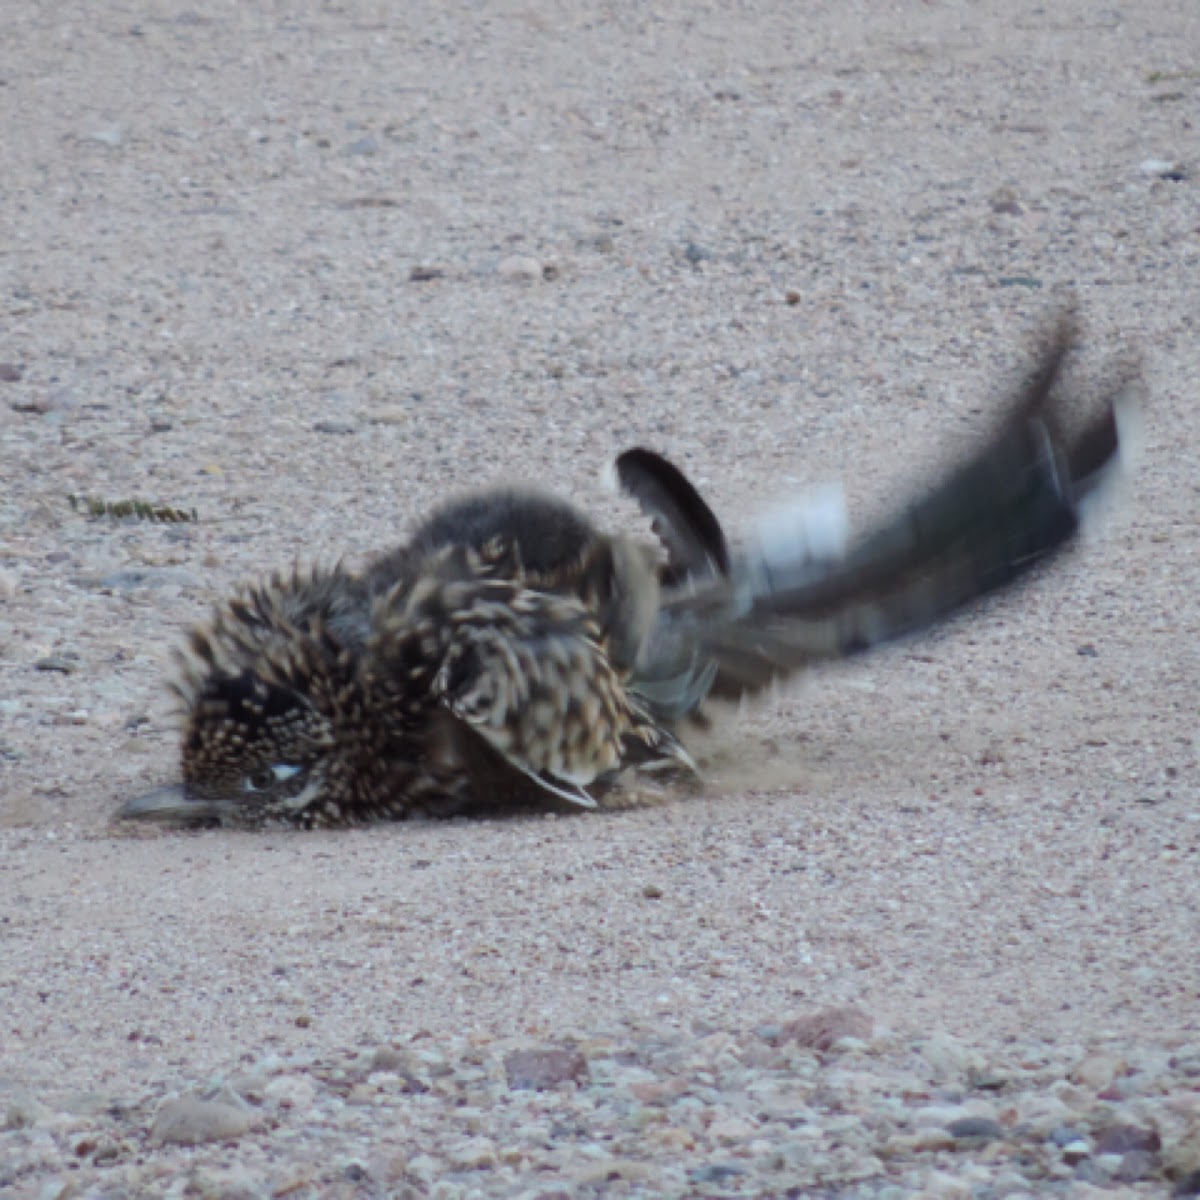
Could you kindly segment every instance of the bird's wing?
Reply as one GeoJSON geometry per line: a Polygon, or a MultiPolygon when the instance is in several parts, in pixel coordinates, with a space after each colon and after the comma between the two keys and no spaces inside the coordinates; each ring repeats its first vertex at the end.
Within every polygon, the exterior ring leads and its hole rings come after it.
{"type": "Polygon", "coordinates": [[[676,585],[717,575],[729,575],[730,553],[721,523],[691,482],[675,465],[658,453],[642,447],[635,447],[620,454],[615,461],[614,468],[619,486],[635,500],[650,519],[653,530],[667,551],[666,582],[676,585]]]}
{"type": "Polygon", "coordinates": [[[432,698],[483,738],[513,766],[550,793],[586,808],[593,804],[585,789],[594,779],[622,764],[623,740],[631,728],[632,716],[619,678],[608,660],[594,615],[576,598],[533,590],[516,581],[477,579],[447,582],[435,600],[442,617],[440,664],[430,686],[432,698]]]}

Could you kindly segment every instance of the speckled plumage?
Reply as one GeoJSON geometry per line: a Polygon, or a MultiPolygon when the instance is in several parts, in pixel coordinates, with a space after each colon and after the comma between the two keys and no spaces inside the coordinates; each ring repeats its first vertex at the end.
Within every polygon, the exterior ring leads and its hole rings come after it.
{"type": "Polygon", "coordinates": [[[810,535],[811,514],[776,515],[761,537],[731,551],[720,524],[686,478],[662,457],[638,448],[617,460],[617,479],[648,513],[665,553],[599,530],[577,509],[552,495],[497,488],[453,500],[434,511],[404,544],[355,573],[343,567],[279,576],[235,592],[184,645],[175,687],[183,717],[182,784],[133,800],[121,815],[189,823],[335,825],[426,813],[444,816],[538,799],[592,808],[595,794],[625,768],[648,765],[693,769],[674,729],[712,696],[739,698],[822,658],[849,656],[940,621],[1071,542],[1080,507],[1118,453],[1117,396],[1106,396],[1080,432],[1066,432],[1054,388],[1072,337],[1064,324],[1033,378],[1011,406],[997,434],[956,470],[848,551],[810,535]]]}
{"type": "Polygon", "coordinates": [[[654,721],[625,684],[658,605],[657,566],[647,549],[600,533],[574,507],[552,497],[511,489],[495,489],[451,502],[435,512],[404,545],[356,573],[343,568],[281,575],[237,591],[181,648],[175,689],[183,720],[182,793],[169,788],[133,803],[126,815],[250,826],[282,822],[312,827],[423,813],[447,815],[544,797],[591,808],[590,785],[627,764],[655,760],[688,768],[691,762],[672,732],[654,721]]]}

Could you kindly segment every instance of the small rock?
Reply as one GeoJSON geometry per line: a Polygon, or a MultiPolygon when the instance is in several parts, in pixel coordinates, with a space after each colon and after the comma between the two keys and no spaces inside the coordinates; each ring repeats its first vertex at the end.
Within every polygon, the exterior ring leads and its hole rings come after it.
{"type": "Polygon", "coordinates": [[[746,1174],[746,1169],[733,1164],[719,1163],[712,1163],[688,1171],[688,1179],[695,1183],[720,1183],[746,1174]]]}
{"type": "Polygon", "coordinates": [[[1134,1183],[1153,1178],[1157,1175],[1161,1158],[1156,1154],[1141,1150],[1132,1150],[1121,1157],[1119,1165],[1113,1174],[1114,1181],[1125,1183],[1134,1183]]]}
{"type": "Polygon", "coordinates": [[[156,1144],[194,1145],[207,1142],[233,1140],[245,1133],[251,1126],[251,1116],[241,1109],[227,1104],[203,1100],[193,1097],[183,1097],[165,1102],[156,1114],[150,1133],[151,1141],[156,1144]]]}
{"type": "Polygon", "coordinates": [[[1112,1200],[1113,1194],[1109,1188],[1094,1185],[1083,1179],[1076,1173],[1075,1180],[1065,1194],[1067,1200],[1112,1200]]]}
{"type": "Polygon", "coordinates": [[[989,200],[989,206],[994,213],[1017,216],[1022,215],[1023,210],[1018,201],[1017,194],[1012,188],[1002,187],[994,192],[989,200]]]}
{"type": "Polygon", "coordinates": [[[264,1099],[280,1108],[304,1111],[311,1108],[317,1093],[316,1084],[306,1075],[283,1075],[271,1080],[263,1090],[264,1099]]]}
{"type": "Polygon", "coordinates": [[[250,1104],[227,1082],[223,1082],[218,1086],[202,1094],[201,1098],[205,1100],[225,1104],[243,1111],[250,1111],[250,1104]]]}
{"type": "Polygon", "coordinates": [[[1061,1147],[1083,1139],[1085,1135],[1071,1125],[1057,1127],[1048,1134],[1047,1139],[1054,1145],[1061,1147]]]}
{"type": "Polygon", "coordinates": [[[44,415],[53,412],[65,412],[77,407],[78,401],[73,391],[65,386],[48,391],[39,392],[35,395],[13,400],[11,406],[14,411],[44,415]]]}
{"type": "Polygon", "coordinates": [[[708,260],[712,258],[711,252],[697,243],[690,241],[685,245],[684,255],[687,261],[694,267],[700,263],[708,260]]]}
{"type": "Polygon", "coordinates": [[[0,362],[0,382],[19,382],[23,376],[24,372],[24,368],[18,364],[4,362],[0,362]]]}
{"type": "Polygon", "coordinates": [[[630,1094],[642,1104],[650,1106],[665,1106],[671,1103],[687,1090],[687,1082],[678,1078],[670,1078],[665,1080],[641,1080],[627,1084],[630,1094]]]}
{"type": "Polygon", "coordinates": [[[947,1129],[954,1122],[960,1119],[980,1115],[962,1105],[935,1105],[924,1105],[912,1111],[910,1115],[911,1122],[915,1128],[930,1128],[947,1129]]]}
{"type": "Polygon", "coordinates": [[[1111,1055],[1095,1054],[1086,1057],[1071,1071],[1070,1078],[1072,1082],[1099,1091],[1109,1087],[1124,1067],[1124,1063],[1111,1055]]]}
{"type": "Polygon", "coordinates": [[[515,282],[534,282],[542,280],[544,276],[543,264],[537,259],[531,256],[513,255],[501,261],[495,270],[502,279],[515,282]]]}
{"type": "Polygon", "coordinates": [[[314,432],[337,435],[352,435],[358,430],[355,422],[344,420],[326,419],[315,422],[313,426],[314,432]]]}
{"type": "Polygon", "coordinates": [[[1008,1085],[1010,1078],[1007,1074],[986,1068],[968,1068],[967,1081],[970,1087],[977,1090],[998,1091],[1003,1089],[1008,1085]]]}
{"type": "Polygon", "coordinates": [[[662,888],[654,884],[648,884],[643,887],[642,895],[646,898],[651,899],[658,899],[663,896],[663,892],[662,888]]]}
{"type": "Polygon", "coordinates": [[[972,1194],[971,1184],[944,1172],[931,1171],[923,1178],[920,1195],[931,1200],[969,1200],[972,1194]]]}
{"type": "Polygon", "coordinates": [[[849,1035],[845,1035],[837,1039],[830,1048],[831,1052],[838,1054],[866,1054],[870,1049],[869,1042],[861,1038],[849,1035]]]}
{"type": "Polygon", "coordinates": [[[368,1107],[374,1104],[379,1093],[378,1087],[368,1084],[356,1084],[346,1093],[345,1102],[350,1107],[368,1107]]]}
{"type": "Polygon", "coordinates": [[[376,155],[380,148],[380,142],[372,135],[366,135],[347,146],[344,152],[347,157],[376,155]]]}
{"type": "Polygon", "coordinates": [[[447,1152],[446,1157],[451,1166],[457,1170],[485,1170],[496,1166],[496,1145],[490,1138],[480,1137],[467,1139],[452,1146],[447,1152]]]}
{"type": "Polygon", "coordinates": [[[986,1117],[970,1116],[953,1121],[947,1127],[947,1131],[958,1141],[983,1143],[1005,1137],[1005,1129],[996,1121],[986,1117]]]}
{"type": "MultiPolygon", "coordinates": [[[[215,1170],[204,1167],[198,1167],[188,1172],[185,1196],[192,1200],[256,1200],[263,1195],[261,1181],[257,1180],[242,1166],[224,1170],[215,1170]]],[[[308,1175],[288,1175],[286,1185],[290,1191],[309,1182],[308,1175]]]]}
{"type": "Polygon", "coordinates": [[[801,1046],[824,1052],[829,1050],[843,1038],[869,1039],[873,1032],[873,1020],[868,1014],[854,1007],[833,1007],[785,1023],[780,1038],[781,1043],[794,1042],[801,1046]]]}
{"type": "Polygon", "coordinates": [[[73,656],[63,655],[51,655],[36,660],[34,666],[36,670],[46,672],[57,672],[69,675],[75,672],[78,668],[78,662],[73,656]]]}
{"type": "Polygon", "coordinates": [[[1114,1156],[1103,1156],[1098,1158],[1088,1158],[1081,1161],[1076,1165],[1074,1177],[1077,1181],[1096,1187],[1105,1187],[1111,1182],[1114,1170],[1120,1164],[1120,1159],[1114,1156]]]}
{"type": "Polygon", "coordinates": [[[1062,1157],[1067,1164],[1074,1165],[1091,1156],[1091,1148],[1085,1139],[1080,1138],[1070,1142],[1062,1147],[1062,1157]]]}
{"type": "Polygon", "coordinates": [[[1122,1155],[1131,1151],[1139,1151],[1156,1153],[1162,1149],[1161,1137],[1156,1130],[1144,1128],[1130,1124],[1118,1124],[1108,1126],[1096,1136],[1095,1149],[1096,1154],[1115,1154],[1122,1155]]]}
{"type": "Polygon", "coordinates": [[[1177,1181],[1171,1196],[1178,1198],[1200,1196],[1200,1169],[1181,1176],[1177,1181]]]}
{"type": "Polygon", "coordinates": [[[1139,172],[1146,176],[1178,181],[1186,178],[1186,172],[1177,162],[1170,160],[1151,158],[1142,161],[1139,165],[1139,172]]]}
{"type": "Polygon", "coordinates": [[[984,1066],[982,1058],[978,1053],[950,1035],[938,1032],[920,1043],[918,1048],[938,1079],[945,1081],[958,1080],[982,1070],[984,1066]]]}
{"type": "Polygon", "coordinates": [[[531,1048],[512,1052],[505,1057],[504,1064],[509,1088],[515,1090],[549,1090],[569,1081],[582,1082],[588,1078],[587,1060],[576,1048],[564,1047],[531,1048]]]}
{"type": "Polygon", "coordinates": [[[1070,1107],[1054,1096],[1043,1093],[1036,1093],[1029,1096],[1020,1097],[1017,1101],[1017,1111],[1019,1121],[1029,1126],[1032,1132],[1047,1139],[1051,1139],[1056,1131],[1069,1125],[1074,1116],[1070,1107]]]}
{"type": "Polygon", "coordinates": [[[955,1149],[956,1142],[944,1129],[925,1128],[912,1133],[891,1134],[876,1152],[883,1157],[904,1157],[917,1153],[931,1151],[935,1152],[955,1149]]]}
{"type": "Polygon", "coordinates": [[[0,1129],[11,1131],[23,1129],[33,1126],[47,1111],[45,1107],[30,1095],[24,1094],[9,1101],[4,1111],[4,1121],[0,1129]]]}
{"type": "Polygon", "coordinates": [[[428,282],[446,277],[446,270],[441,267],[429,265],[414,265],[409,271],[409,280],[415,282],[428,282]]]}
{"type": "Polygon", "coordinates": [[[411,1069],[411,1061],[410,1056],[400,1049],[392,1046],[384,1045],[376,1048],[371,1057],[369,1068],[369,1072],[385,1072],[402,1073],[411,1069]]]}
{"type": "Polygon", "coordinates": [[[411,1159],[407,1164],[406,1175],[420,1183],[430,1184],[444,1173],[445,1164],[427,1154],[421,1154],[411,1159]]]}
{"type": "Polygon", "coordinates": [[[755,1126],[739,1117],[730,1115],[713,1121],[708,1127],[707,1132],[709,1137],[720,1143],[729,1144],[745,1141],[757,1131],[755,1126]]]}
{"type": "Polygon", "coordinates": [[[376,424],[397,426],[407,423],[410,419],[410,411],[402,405],[380,405],[370,410],[366,417],[370,422],[376,424]]]}
{"type": "Polygon", "coordinates": [[[61,1102],[62,1111],[81,1117],[93,1117],[104,1111],[108,1106],[109,1101],[107,1096],[98,1092],[87,1091],[73,1093],[61,1102]]]}

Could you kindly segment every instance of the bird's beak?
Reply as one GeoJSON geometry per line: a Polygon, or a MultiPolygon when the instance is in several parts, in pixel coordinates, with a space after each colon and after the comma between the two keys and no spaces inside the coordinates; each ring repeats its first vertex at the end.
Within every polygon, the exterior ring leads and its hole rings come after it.
{"type": "Polygon", "coordinates": [[[115,820],[135,820],[150,821],[173,825],[213,824],[220,821],[227,807],[220,802],[189,797],[182,784],[174,784],[159,788],[129,801],[114,813],[115,820]]]}

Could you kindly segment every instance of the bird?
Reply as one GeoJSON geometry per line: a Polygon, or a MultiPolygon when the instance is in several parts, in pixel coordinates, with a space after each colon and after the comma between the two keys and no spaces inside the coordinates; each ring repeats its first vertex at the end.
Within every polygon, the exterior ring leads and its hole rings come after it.
{"type": "Polygon", "coordinates": [[[452,498],[436,507],[401,544],[354,570],[344,566],[284,570],[234,591],[177,651],[173,688],[182,725],[180,781],[128,801],[116,816],[181,825],[330,827],[409,817],[488,813],[544,802],[573,809],[593,809],[628,771],[699,774],[682,732],[690,722],[703,723],[712,704],[751,696],[821,660],[850,658],[939,624],[993,591],[1015,585],[1072,545],[1088,502],[1114,472],[1130,425],[1130,371],[1090,405],[1083,423],[1066,421],[1079,404],[1060,387],[1063,364],[1078,338],[1073,318],[1060,318],[1031,376],[1008,402],[994,432],[959,464],[858,540],[848,544],[844,508],[831,498],[768,513],[756,534],[732,545],[721,522],[684,472],[658,452],[638,445],[617,456],[615,480],[647,517],[654,540],[603,530],[576,505],[549,492],[500,485],[452,498]]]}

